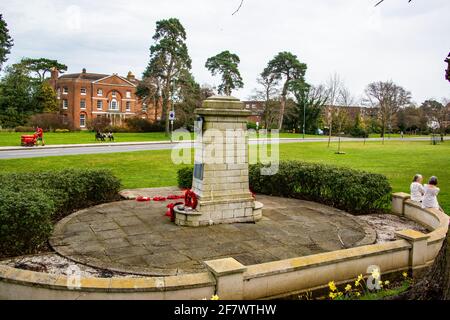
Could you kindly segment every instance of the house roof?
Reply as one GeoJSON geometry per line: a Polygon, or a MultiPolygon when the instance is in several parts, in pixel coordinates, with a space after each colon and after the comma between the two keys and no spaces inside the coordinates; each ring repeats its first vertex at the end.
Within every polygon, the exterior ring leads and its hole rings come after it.
{"type": "Polygon", "coordinates": [[[105,74],[87,73],[74,73],[72,74],[65,74],[59,77],[61,78],[58,79],[81,79],[85,80],[96,81],[100,79],[108,77],[109,76],[105,74]]]}

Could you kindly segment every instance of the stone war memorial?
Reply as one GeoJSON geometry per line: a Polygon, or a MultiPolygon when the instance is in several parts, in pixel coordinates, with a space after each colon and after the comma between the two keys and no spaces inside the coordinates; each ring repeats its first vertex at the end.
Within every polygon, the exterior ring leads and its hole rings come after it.
{"type": "MultiPolygon", "coordinates": [[[[56,223],[49,242],[52,251],[46,254],[15,259],[0,264],[0,299],[189,299],[198,300],[218,296],[221,300],[236,299],[243,300],[291,297],[308,292],[324,292],[330,282],[342,285],[353,283],[356,277],[369,280],[374,274],[390,276],[406,271],[416,278],[432,264],[445,240],[449,221],[448,216],[438,210],[424,209],[404,193],[390,194],[390,186],[384,196],[390,207],[390,213],[355,215],[328,204],[327,191],[313,201],[306,201],[301,196],[290,197],[279,193],[280,185],[270,185],[272,180],[284,168],[272,157],[276,170],[268,170],[267,159],[252,159],[255,147],[266,150],[267,142],[251,140],[247,128],[249,112],[238,99],[228,96],[213,96],[205,101],[195,112],[197,118],[194,163],[187,179],[192,181],[192,189],[185,190],[180,186],[121,190],[122,199],[88,207],[71,214],[56,223]],[[262,193],[254,194],[250,187],[259,179],[266,182],[256,182],[255,187],[262,193]],[[45,272],[35,270],[35,263],[46,266],[45,272]],[[266,165],[255,164],[258,160],[266,165]]],[[[304,176],[310,175],[315,166],[303,167],[291,162],[288,175],[298,174],[293,170],[305,170],[304,176]]],[[[314,181],[323,188],[327,181],[314,181]]],[[[294,181],[298,189],[304,181],[294,181]]]]}
{"type": "Polygon", "coordinates": [[[247,119],[251,112],[244,109],[244,105],[237,99],[232,97],[214,96],[205,101],[202,108],[195,110],[198,117],[196,132],[198,136],[195,145],[195,160],[192,190],[198,198],[198,204],[195,210],[188,210],[182,205],[175,209],[177,225],[195,227],[219,224],[246,222],[256,222],[261,220],[263,205],[255,200],[249,189],[249,152],[247,128],[247,119]]]}

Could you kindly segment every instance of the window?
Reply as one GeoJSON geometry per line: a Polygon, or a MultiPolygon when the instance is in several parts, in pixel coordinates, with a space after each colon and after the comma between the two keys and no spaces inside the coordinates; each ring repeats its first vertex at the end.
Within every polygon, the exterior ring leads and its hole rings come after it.
{"type": "Polygon", "coordinates": [[[80,109],[86,109],[86,100],[85,99],[81,99],[80,102],[80,109]]]}
{"type": "Polygon", "coordinates": [[[132,102],[128,101],[126,103],[126,111],[129,111],[127,112],[131,111],[131,103],[132,102]]]}
{"type": "Polygon", "coordinates": [[[86,95],[87,91],[86,88],[82,87],[84,88],[81,88],[81,95],[86,95]]]}
{"type": "Polygon", "coordinates": [[[65,94],[65,95],[69,93],[69,91],[68,87],[64,87],[63,90],[63,94],[65,94]]]}
{"type": "Polygon", "coordinates": [[[112,97],[116,97],[116,91],[112,91],[112,97]]]}
{"type": "Polygon", "coordinates": [[[113,110],[118,110],[118,104],[117,100],[113,99],[111,102],[110,109],[113,110]]]}
{"type": "Polygon", "coordinates": [[[61,89],[59,86],[57,89],[57,98],[60,99],[61,95],[61,89]]]}
{"type": "Polygon", "coordinates": [[[127,91],[126,94],[126,98],[131,98],[131,91],[127,91]]]}
{"type": "Polygon", "coordinates": [[[80,127],[83,128],[86,126],[86,116],[85,114],[81,114],[80,117],[80,127]]]}
{"type": "Polygon", "coordinates": [[[97,108],[98,110],[102,110],[103,108],[103,101],[102,100],[98,100],[97,103],[97,108]]]}
{"type": "Polygon", "coordinates": [[[68,100],[64,99],[63,102],[63,109],[68,109],[68,100]]]}
{"type": "Polygon", "coordinates": [[[101,89],[97,89],[97,96],[103,96],[103,90],[101,89]]]}

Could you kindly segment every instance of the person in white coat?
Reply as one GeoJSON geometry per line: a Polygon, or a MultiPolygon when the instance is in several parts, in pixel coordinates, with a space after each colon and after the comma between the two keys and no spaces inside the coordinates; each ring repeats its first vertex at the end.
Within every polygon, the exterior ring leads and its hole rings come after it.
{"type": "Polygon", "coordinates": [[[422,175],[418,174],[417,173],[414,177],[410,187],[410,190],[411,200],[417,202],[422,202],[423,197],[425,192],[424,187],[422,184],[423,179],[422,175]]]}
{"type": "Polygon", "coordinates": [[[424,195],[422,201],[422,208],[432,208],[441,210],[437,199],[437,195],[438,195],[440,190],[437,186],[438,182],[437,177],[433,176],[434,177],[431,177],[427,185],[425,185],[424,190],[424,195]]]}

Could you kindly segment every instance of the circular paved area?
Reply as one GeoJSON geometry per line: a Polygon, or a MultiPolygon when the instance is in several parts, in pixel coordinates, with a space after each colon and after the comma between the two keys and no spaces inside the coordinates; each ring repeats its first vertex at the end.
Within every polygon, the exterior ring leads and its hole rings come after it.
{"type": "MultiPolygon", "coordinates": [[[[221,225],[199,228],[180,227],[172,224],[165,215],[167,202],[147,202],[125,201],[101,205],[80,211],[62,220],[56,227],[50,242],[53,248],[60,254],[74,261],[95,267],[122,272],[158,276],[200,272],[204,271],[203,261],[228,257],[232,257],[245,265],[249,265],[337,250],[348,247],[370,244],[375,242],[376,238],[375,232],[363,221],[344,212],[319,204],[305,201],[265,196],[259,195],[257,200],[264,204],[263,220],[255,224],[243,224],[221,225]]],[[[163,193],[149,193],[153,196],[171,194],[163,193]]]]}

